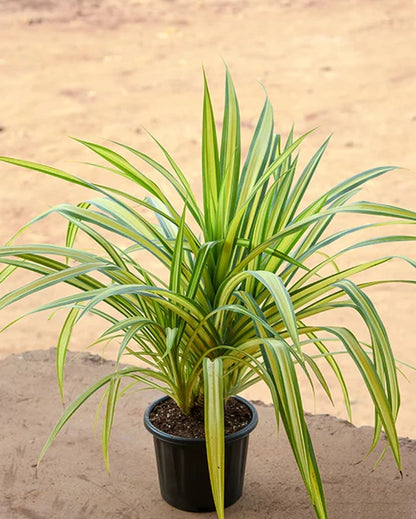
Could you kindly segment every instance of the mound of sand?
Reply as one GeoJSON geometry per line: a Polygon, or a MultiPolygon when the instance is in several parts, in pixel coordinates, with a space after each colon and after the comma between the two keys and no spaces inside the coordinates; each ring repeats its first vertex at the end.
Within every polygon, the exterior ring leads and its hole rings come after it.
{"type": "MultiPolygon", "coordinates": [[[[121,400],[117,409],[110,451],[111,474],[107,475],[102,458],[99,435],[95,439],[93,433],[94,411],[99,398],[88,403],[74,415],[50,448],[36,472],[36,461],[43,444],[62,410],[55,379],[54,350],[28,352],[21,355],[13,355],[0,362],[0,471],[2,479],[0,498],[0,518],[5,519],[43,519],[47,517],[71,519],[94,518],[158,519],[162,517],[183,518],[184,512],[172,508],[161,499],[159,493],[152,438],[142,424],[144,410],[158,395],[152,391],[134,392],[121,400]]],[[[356,428],[348,423],[327,415],[307,416],[321,471],[328,502],[329,517],[343,519],[369,518],[388,519],[392,517],[415,518],[414,491],[416,484],[416,441],[401,439],[403,462],[403,479],[399,474],[389,453],[374,472],[372,467],[382,446],[366,460],[362,461],[371,443],[373,429],[369,427],[356,428]]],[[[227,518],[310,519],[314,516],[283,430],[277,440],[273,408],[257,403],[260,424],[251,435],[244,494],[241,500],[227,510],[227,518]]],[[[72,400],[88,385],[113,369],[112,363],[88,354],[72,356],[67,369],[66,399],[72,400]]],[[[200,517],[199,514],[186,513],[187,517],[200,517]]],[[[214,518],[216,514],[205,514],[205,518],[214,518]]]]}

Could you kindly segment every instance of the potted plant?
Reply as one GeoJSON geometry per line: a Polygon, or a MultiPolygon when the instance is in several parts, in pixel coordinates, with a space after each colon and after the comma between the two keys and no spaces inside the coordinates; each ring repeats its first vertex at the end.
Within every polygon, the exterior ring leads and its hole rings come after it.
{"type": "MultiPolygon", "coordinates": [[[[63,203],[42,214],[36,221],[56,212],[67,222],[65,246],[54,244],[13,245],[13,240],[0,249],[0,258],[5,266],[0,275],[0,281],[24,269],[39,275],[37,279],[1,296],[0,309],[53,285],[64,283],[74,288],[74,293],[42,305],[33,312],[68,309],[57,346],[57,376],[61,395],[66,354],[74,326],[89,312],[107,321],[108,327],[98,340],[121,339],[115,371],[94,383],[65,410],[42,450],[40,458],[73,413],[95,392],[105,387],[102,441],[105,460],[108,467],[108,445],[118,397],[137,383],[160,390],[175,403],[185,417],[198,414],[204,421],[203,452],[206,456],[213,499],[219,519],[224,517],[225,448],[224,409],[230,398],[261,380],[268,384],[278,422],[282,422],[317,517],[327,517],[324,493],[311,439],[305,422],[297,371],[304,372],[312,384],[317,381],[332,398],[320,362],[334,373],[343,391],[346,407],[350,414],[349,393],[336,357],[344,352],[356,364],[375,406],[374,448],[383,431],[400,470],[400,455],[395,423],[400,404],[396,364],[384,325],[364,289],[389,280],[352,281],[357,274],[370,271],[394,258],[393,254],[340,267],[337,260],[359,248],[414,239],[415,235],[374,235],[345,244],[343,240],[391,223],[415,224],[416,212],[368,201],[351,201],[365,183],[394,169],[386,166],[360,173],[332,187],[311,203],[304,203],[304,196],[327,145],[325,140],[300,174],[296,174],[298,149],[306,135],[295,139],[292,130],[285,141],[274,133],[272,106],[266,97],[245,161],[241,161],[239,102],[227,69],[222,130],[219,144],[209,89],[204,75],[202,146],[202,205],[198,201],[184,174],[163,146],[157,142],[168,166],[124,144],[113,143],[153,168],[154,176],[143,174],[138,166],[110,148],[84,141],[78,141],[106,161],[103,169],[131,181],[130,190],[91,182],[54,168],[4,156],[0,160],[88,188],[94,196],[77,205],[63,203]],[[362,342],[352,330],[335,324],[329,319],[332,310],[346,308],[355,310],[367,326],[370,342],[362,342]],[[157,174],[167,180],[181,202],[174,206],[170,194],[158,187],[157,174]],[[77,247],[77,234],[82,231],[95,245],[96,253],[77,247]],[[349,214],[379,216],[369,224],[350,224],[349,214]],[[125,353],[139,361],[139,365],[123,367],[119,364],[125,353]],[[342,217],[343,230],[330,231],[335,217],[342,217]],[[157,276],[151,263],[162,265],[167,275],[157,276]],[[153,257],[151,262],[140,259],[143,251],[153,257]],[[138,188],[147,192],[147,198],[137,196],[138,188]],[[326,252],[329,246],[339,245],[336,252],[326,252]]],[[[249,408],[246,426],[250,430],[256,423],[256,412],[249,408]]],[[[158,414],[153,405],[145,415],[158,414]]],[[[238,498],[238,489],[227,504],[238,498]]],[[[400,258],[414,266],[414,259],[400,258]]],[[[146,421],[147,429],[156,427],[146,421]]]]}

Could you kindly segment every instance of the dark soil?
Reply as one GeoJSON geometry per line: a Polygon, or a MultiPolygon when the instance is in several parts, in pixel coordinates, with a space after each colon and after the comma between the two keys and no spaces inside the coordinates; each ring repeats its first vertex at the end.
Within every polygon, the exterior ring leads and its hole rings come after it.
{"type": "MultiPolygon", "coordinates": [[[[204,423],[204,409],[198,406],[194,407],[189,415],[185,415],[178,406],[172,399],[167,399],[155,407],[150,415],[150,420],[153,425],[162,431],[177,436],[188,438],[205,438],[204,423]]],[[[252,416],[250,409],[243,403],[235,398],[229,398],[225,405],[224,412],[224,418],[225,434],[228,435],[236,432],[242,429],[250,423],[252,416]]]]}

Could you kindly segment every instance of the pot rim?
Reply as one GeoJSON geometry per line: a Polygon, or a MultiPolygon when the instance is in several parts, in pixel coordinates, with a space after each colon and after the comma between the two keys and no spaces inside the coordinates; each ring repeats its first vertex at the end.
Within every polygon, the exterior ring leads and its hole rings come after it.
{"type": "MultiPolygon", "coordinates": [[[[185,444],[189,445],[190,444],[196,445],[205,443],[205,438],[189,438],[178,436],[164,432],[154,426],[150,420],[150,414],[154,407],[163,401],[172,397],[165,395],[152,402],[146,409],[144,416],[144,424],[147,430],[154,436],[160,440],[170,443],[173,443],[178,445],[185,444]]],[[[251,402],[240,396],[233,396],[238,400],[246,405],[250,410],[252,417],[250,422],[245,427],[234,433],[225,436],[225,442],[228,443],[238,440],[250,434],[258,424],[258,414],[256,409],[251,402]]]]}

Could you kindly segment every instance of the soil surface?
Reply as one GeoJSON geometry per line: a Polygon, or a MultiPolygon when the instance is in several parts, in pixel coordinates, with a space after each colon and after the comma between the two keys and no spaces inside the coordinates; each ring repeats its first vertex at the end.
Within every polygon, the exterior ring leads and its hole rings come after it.
{"type": "MultiPolygon", "coordinates": [[[[357,197],[415,209],[416,63],[416,2],[412,0],[199,0],[0,0],[0,154],[41,162],[102,183],[104,172],[83,164],[95,158],[69,136],[106,144],[106,139],[126,143],[162,160],[146,129],[165,145],[199,193],[202,83],[201,64],[205,67],[219,123],[224,79],[223,58],[230,67],[239,97],[244,143],[250,138],[264,101],[263,84],[276,110],[276,131],[286,136],[294,122],[296,135],[317,128],[305,142],[299,163],[303,165],[330,133],[333,138],[309,192],[312,198],[351,175],[376,166],[392,164],[403,167],[367,185],[357,197]]],[[[128,425],[114,434],[112,476],[106,477],[97,440],[91,439],[91,416],[87,413],[62,433],[63,443],[52,447],[37,476],[32,466],[60,410],[49,349],[55,346],[64,315],[31,315],[0,334],[1,434],[0,517],[7,519],[58,517],[119,517],[157,519],[163,516],[184,517],[159,501],[149,438],[141,445],[141,416],[148,393],[142,393],[128,406],[120,402],[120,420],[128,425]],[[29,350],[46,350],[43,356],[29,350]]],[[[318,445],[320,462],[327,468],[325,482],[332,518],[416,517],[414,504],[415,444],[403,439],[404,478],[400,480],[389,458],[373,473],[370,459],[358,465],[371,441],[371,427],[354,428],[344,422],[320,415],[308,418],[318,445]]],[[[283,436],[278,449],[263,447],[275,433],[270,408],[259,408],[265,426],[254,431],[247,497],[229,511],[229,517],[305,518],[314,516],[296,473],[283,436]]],[[[89,197],[82,189],[3,164],[0,168],[0,240],[2,244],[31,219],[61,202],[79,203],[89,197]]],[[[415,288],[402,283],[367,290],[388,329],[396,358],[415,366],[415,288]]],[[[404,365],[401,379],[402,401],[398,422],[399,435],[416,438],[416,373],[404,365]]],[[[351,392],[354,424],[373,425],[373,408],[353,363],[339,359],[351,392]]],[[[416,246],[409,244],[381,246],[379,256],[398,255],[370,278],[415,279],[414,270],[400,259],[400,254],[416,258],[416,246]]],[[[68,369],[67,394],[72,399],[81,387],[109,370],[109,366],[82,356],[68,369]]],[[[318,386],[314,397],[305,379],[305,410],[346,418],[341,391],[329,375],[335,408],[318,386]]],[[[23,233],[19,241],[65,243],[65,224],[50,216],[23,233]]],[[[86,349],[103,329],[93,317],[83,319],[70,346],[77,351],[86,349]]],[[[46,299],[38,296],[0,311],[0,328],[46,299]]],[[[333,324],[361,327],[352,313],[335,315],[333,324]]],[[[269,403],[269,393],[257,386],[244,396],[269,403]]],[[[345,259],[347,266],[371,258],[366,248],[345,259]]],[[[3,288],[10,291],[25,278],[21,275],[3,288]]],[[[110,344],[103,354],[112,359],[117,347],[110,344]]],[[[60,297],[64,292],[59,290],[44,295],[60,297]]]]}
{"type": "MultiPolygon", "coordinates": [[[[205,438],[205,425],[203,408],[196,406],[192,408],[189,415],[185,415],[178,406],[171,398],[155,406],[149,417],[152,424],[157,428],[164,432],[177,436],[188,438],[205,438]]],[[[230,398],[226,403],[224,409],[224,426],[225,434],[228,435],[237,432],[245,427],[250,423],[252,415],[249,408],[243,403],[234,398],[230,398]]]]}

